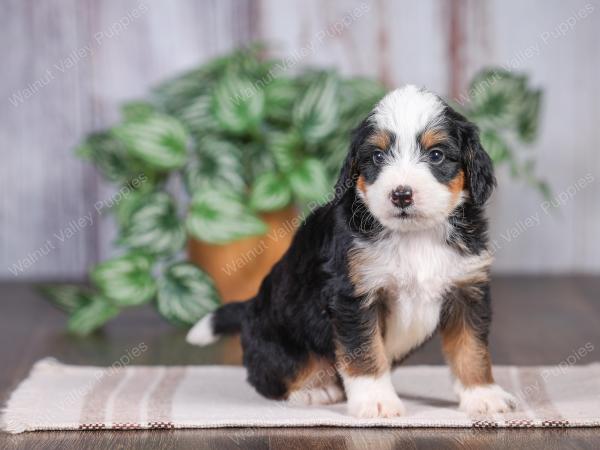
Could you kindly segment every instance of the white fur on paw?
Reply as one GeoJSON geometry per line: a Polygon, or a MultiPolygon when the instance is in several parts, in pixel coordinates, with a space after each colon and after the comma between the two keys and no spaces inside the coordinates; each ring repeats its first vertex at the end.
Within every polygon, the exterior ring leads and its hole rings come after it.
{"type": "Polygon", "coordinates": [[[289,403],[293,405],[326,405],[341,402],[344,398],[344,391],[337,385],[332,384],[323,387],[300,389],[292,392],[288,399],[289,403]]]}
{"type": "Polygon", "coordinates": [[[402,401],[395,393],[382,397],[376,396],[356,401],[348,402],[348,410],[350,415],[360,418],[390,418],[404,415],[406,411],[402,401]]]}
{"type": "Polygon", "coordinates": [[[497,413],[504,413],[515,409],[517,404],[516,398],[504,390],[499,386],[495,384],[473,387],[463,389],[460,395],[460,409],[470,415],[491,415],[497,413]]]}
{"type": "Polygon", "coordinates": [[[454,381],[453,389],[456,395],[460,397],[464,391],[465,389],[461,382],[458,379],[454,381]]]}

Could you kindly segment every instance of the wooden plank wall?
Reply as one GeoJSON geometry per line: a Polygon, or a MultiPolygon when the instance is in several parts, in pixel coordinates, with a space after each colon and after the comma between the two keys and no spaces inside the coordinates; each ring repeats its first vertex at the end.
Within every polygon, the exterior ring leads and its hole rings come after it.
{"type": "Polygon", "coordinates": [[[561,206],[547,215],[540,196],[501,170],[500,185],[491,205],[492,236],[496,243],[497,271],[517,273],[600,272],[600,240],[597,236],[600,222],[600,156],[598,151],[600,114],[600,0],[485,0],[424,0],[419,2],[390,0],[178,0],[166,2],[158,0],[46,0],[5,0],[0,27],[4,67],[0,80],[0,279],[82,279],[91,264],[111,254],[114,231],[110,221],[94,212],[94,203],[111,196],[112,190],[100,181],[92,169],[72,156],[72,148],[87,131],[106,126],[118,118],[118,102],[142,96],[156,81],[256,38],[273,43],[273,56],[303,55],[297,65],[337,66],[343,73],[376,77],[394,87],[410,81],[454,98],[466,92],[469,78],[485,65],[495,64],[530,73],[535,84],[547,89],[540,140],[529,151],[537,156],[539,172],[547,178],[555,194],[564,194],[561,206]],[[76,228],[70,223],[92,212],[91,224],[76,228]],[[33,253],[37,262],[28,267],[15,268],[33,253]],[[29,87],[31,98],[20,99],[14,95],[29,87]],[[73,229],[77,232],[61,241],[57,236],[73,229]],[[591,179],[583,185],[572,192],[579,179],[591,179]]]}

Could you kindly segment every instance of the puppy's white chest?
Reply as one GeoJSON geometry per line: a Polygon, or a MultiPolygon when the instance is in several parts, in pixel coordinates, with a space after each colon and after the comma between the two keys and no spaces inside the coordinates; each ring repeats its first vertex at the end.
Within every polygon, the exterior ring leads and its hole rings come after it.
{"type": "Polygon", "coordinates": [[[363,288],[375,292],[383,290],[389,311],[386,316],[385,333],[385,348],[389,359],[398,359],[420,344],[434,332],[438,325],[444,295],[468,269],[465,258],[448,246],[435,231],[392,236],[368,246],[361,247],[362,262],[359,279],[363,288]]]}

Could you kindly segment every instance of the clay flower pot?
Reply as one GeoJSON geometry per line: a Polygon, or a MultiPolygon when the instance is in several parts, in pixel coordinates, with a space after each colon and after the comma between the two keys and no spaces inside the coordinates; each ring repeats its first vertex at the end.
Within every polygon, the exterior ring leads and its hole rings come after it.
{"type": "Polygon", "coordinates": [[[261,214],[261,217],[268,226],[268,232],[261,236],[256,236],[221,245],[207,243],[191,238],[188,245],[189,259],[212,277],[223,302],[242,301],[252,297],[257,293],[263,279],[288,248],[300,221],[297,211],[293,206],[279,211],[261,214]]]}

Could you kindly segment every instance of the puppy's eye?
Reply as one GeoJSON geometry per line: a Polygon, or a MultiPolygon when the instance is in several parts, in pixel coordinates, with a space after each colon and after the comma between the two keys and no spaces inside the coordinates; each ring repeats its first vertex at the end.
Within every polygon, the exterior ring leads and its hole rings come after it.
{"type": "Polygon", "coordinates": [[[438,164],[442,162],[444,158],[444,154],[441,150],[436,149],[432,150],[428,153],[428,155],[429,161],[435,164],[438,164]]]}
{"type": "Polygon", "coordinates": [[[380,165],[384,163],[385,157],[384,153],[381,151],[375,151],[372,156],[373,161],[376,165],[380,165]]]}

